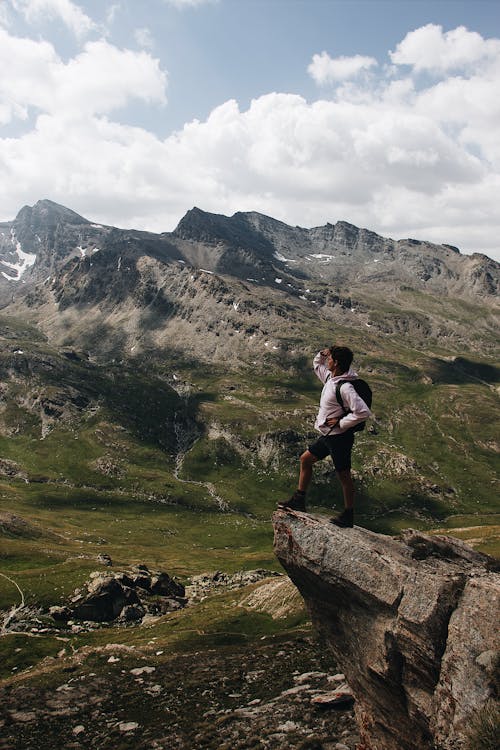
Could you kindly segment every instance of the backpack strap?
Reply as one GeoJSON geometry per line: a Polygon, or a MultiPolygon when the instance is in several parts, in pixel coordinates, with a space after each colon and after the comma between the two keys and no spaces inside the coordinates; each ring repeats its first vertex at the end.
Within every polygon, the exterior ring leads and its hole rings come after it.
{"type": "Polygon", "coordinates": [[[349,410],[346,409],[341,395],[341,386],[346,383],[352,383],[352,381],[350,380],[340,380],[336,385],[335,395],[338,403],[341,407],[345,414],[349,413],[349,410]]]}

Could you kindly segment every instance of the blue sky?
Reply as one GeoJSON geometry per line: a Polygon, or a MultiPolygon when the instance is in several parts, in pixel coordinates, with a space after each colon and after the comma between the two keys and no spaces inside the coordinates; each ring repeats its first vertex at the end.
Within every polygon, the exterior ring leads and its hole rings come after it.
{"type": "Polygon", "coordinates": [[[219,213],[256,210],[295,225],[310,226],[344,220],[395,238],[409,236],[457,245],[465,252],[479,251],[500,258],[498,199],[500,191],[500,3],[496,1],[414,0],[129,0],[74,2],[70,0],[0,0],[0,69],[5,70],[0,79],[0,220],[12,219],[22,206],[47,196],[99,222],[162,231],[171,230],[192,205],[219,213]]]}

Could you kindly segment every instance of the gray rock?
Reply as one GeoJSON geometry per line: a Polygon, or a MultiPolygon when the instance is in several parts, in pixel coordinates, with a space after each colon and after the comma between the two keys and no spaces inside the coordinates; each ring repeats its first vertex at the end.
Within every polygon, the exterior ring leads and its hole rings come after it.
{"type": "Polygon", "coordinates": [[[83,620],[88,620],[96,622],[102,622],[111,621],[118,617],[127,601],[127,597],[124,588],[114,578],[101,580],[97,579],[93,581],[89,588],[89,595],[82,601],[75,606],[73,610],[73,615],[76,619],[83,620]]]}
{"type": "Polygon", "coordinates": [[[175,596],[184,597],[185,593],[185,589],[183,585],[175,581],[166,573],[159,573],[161,574],[151,577],[151,593],[163,596],[175,596]]]}
{"type": "Polygon", "coordinates": [[[142,620],[146,612],[142,606],[136,604],[128,605],[124,606],[120,615],[120,619],[127,622],[137,621],[142,620]]]}
{"type": "Polygon", "coordinates": [[[54,619],[65,620],[73,619],[85,622],[88,627],[95,627],[94,623],[111,622],[119,618],[119,622],[133,622],[141,620],[145,614],[159,615],[174,611],[186,606],[187,600],[184,596],[184,586],[170,577],[165,572],[157,571],[150,572],[144,564],[127,571],[108,572],[96,571],[91,573],[86,587],[75,591],[67,607],[52,607],[50,611],[54,619]]]}
{"type": "Polygon", "coordinates": [[[304,598],[315,626],[327,641],[338,664],[345,674],[356,700],[355,709],[361,735],[368,750],[432,750],[436,747],[445,750],[461,748],[470,719],[495,694],[496,670],[499,644],[497,624],[500,614],[500,581],[491,558],[480,554],[447,537],[435,538],[414,532],[406,535],[409,544],[359,528],[343,529],[305,514],[274,513],[275,553],[304,598]]]}
{"type": "Polygon", "coordinates": [[[104,553],[106,554],[102,554],[98,555],[98,561],[104,565],[107,566],[112,566],[112,560],[109,554],[104,553]]]}
{"type": "Polygon", "coordinates": [[[52,618],[57,621],[68,621],[72,616],[72,612],[68,607],[64,606],[53,606],[49,608],[49,613],[52,618]]]}

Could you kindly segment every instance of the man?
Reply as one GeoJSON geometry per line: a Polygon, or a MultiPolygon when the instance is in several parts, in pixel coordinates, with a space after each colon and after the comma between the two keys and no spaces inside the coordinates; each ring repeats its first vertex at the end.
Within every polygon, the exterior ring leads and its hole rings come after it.
{"type": "Polygon", "coordinates": [[[358,377],[356,372],[351,369],[353,354],[349,348],[342,346],[335,346],[330,349],[323,349],[314,357],[313,364],[315,373],[324,384],[320,400],[319,410],[314,427],[321,433],[321,437],[308,448],[300,457],[300,471],[298,487],[290,499],[279,504],[279,508],[305,511],[305,495],[313,474],[313,465],[330,454],[343,489],[344,509],[342,513],[330,521],[336,525],[345,528],[353,527],[354,486],[351,474],[351,453],[354,441],[353,427],[371,416],[370,409],[357,393],[352,384],[348,382],[341,385],[340,393],[344,406],[344,410],[336,399],[336,389],[339,382],[344,380],[351,381],[358,377]]]}

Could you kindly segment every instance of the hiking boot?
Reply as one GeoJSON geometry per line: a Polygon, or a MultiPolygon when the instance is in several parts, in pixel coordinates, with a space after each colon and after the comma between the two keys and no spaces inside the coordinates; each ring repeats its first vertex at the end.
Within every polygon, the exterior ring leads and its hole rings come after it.
{"type": "Polygon", "coordinates": [[[278,503],[278,508],[288,510],[302,511],[305,512],[305,493],[296,490],[288,500],[278,503]]]}
{"type": "Polygon", "coordinates": [[[333,524],[343,528],[353,528],[353,508],[350,509],[345,509],[342,513],[335,517],[330,519],[330,522],[333,524]]]}

